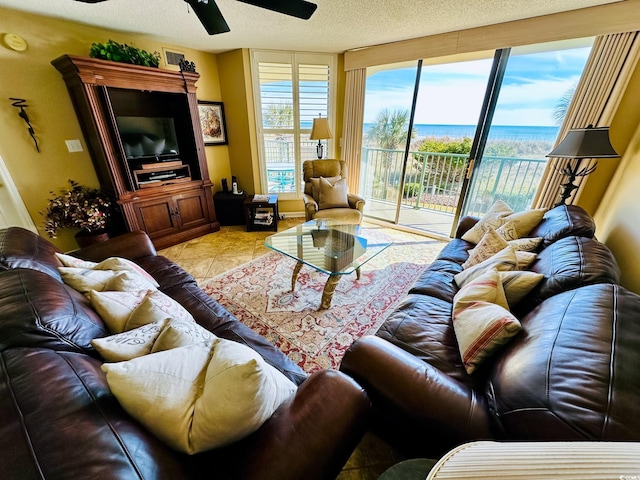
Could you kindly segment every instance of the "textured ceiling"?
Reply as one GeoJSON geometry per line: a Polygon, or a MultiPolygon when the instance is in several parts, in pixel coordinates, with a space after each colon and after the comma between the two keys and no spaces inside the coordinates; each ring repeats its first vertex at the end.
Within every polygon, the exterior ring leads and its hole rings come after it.
{"type": "Polygon", "coordinates": [[[328,0],[311,0],[319,6],[311,19],[306,21],[273,12],[233,0],[215,0],[230,27],[230,32],[209,37],[187,4],[181,0],[111,0],[93,4],[69,0],[0,0],[0,6],[61,18],[120,31],[149,34],[161,41],[214,53],[242,47],[283,50],[331,52],[337,53],[356,48],[457,30],[482,26],[614,2],[619,0],[328,0]]]}

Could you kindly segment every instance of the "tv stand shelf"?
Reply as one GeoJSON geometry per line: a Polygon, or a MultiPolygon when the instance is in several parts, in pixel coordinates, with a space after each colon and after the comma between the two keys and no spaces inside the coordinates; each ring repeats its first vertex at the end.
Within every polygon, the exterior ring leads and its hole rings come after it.
{"type": "Polygon", "coordinates": [[[64,55],[51,62],[64,79],[90,151],[102,192],[110,196],[119,207],[121,215],[120,228],[115,232],[142,230],[148,233],[156,248],[161,249],[218,230],[220,226],[216,218],[203,138],[198,114],[195,82],[200,78],[196,72],[178,72],[78,56],[64,55]]]}

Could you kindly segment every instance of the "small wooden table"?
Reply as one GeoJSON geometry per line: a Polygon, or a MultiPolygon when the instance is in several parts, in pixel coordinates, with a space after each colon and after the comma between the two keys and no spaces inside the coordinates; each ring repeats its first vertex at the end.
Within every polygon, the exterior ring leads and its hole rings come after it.
{"type": "Polygon", "coordinates": [[[267,201],[255,201],[255,195],[249,195],[244,202],[245,219],[247,228],[247,231],[252,231],[271,230],[277,232],[278,224],[278,194],[269,194],[267,201]]]}

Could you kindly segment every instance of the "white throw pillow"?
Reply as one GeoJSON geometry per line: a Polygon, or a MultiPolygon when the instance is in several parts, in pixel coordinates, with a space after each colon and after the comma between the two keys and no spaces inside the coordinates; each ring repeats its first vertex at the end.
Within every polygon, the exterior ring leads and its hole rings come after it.
{"type": "Polygon", "coordinates": [[[496,351],[500,346],[504,344],[520,330],[521,325],[517,318],[509,312],[505,293],[497,270],[490,270],[468,283],[458,291],[454,297],[453,314],[453,325],[464,367],[468,374],[472,374],[482,362],[496,351]]]}
{"type": "Polygon", "coordinates": [[[95,267],[99,263],[88,261],[86,261],[73,256],[61,253],[56,252],[55,255],[61,262],[64,266],[69,267],[83,268],[90,269],[95,267]]]}
{"type": "Polygon", "coordinates": [[[512,308],[519,302],[544,278],[543,274],[527,271],[502,271],[497,273],[499,273],[499,277],[504,289],[505,294],[509,307],[512,308]]]}
{"type": "Polygon", "coordinates": [[[231,341],[217,338],[212,341],[176,348],[113,364],[103,364],[102,368],[106,373],[110,388],[125,410],[170,447],[189,454],[193,454],[233,443],[257,430],[275,411],[280,405],[295,393],[297,387],[281,373],[264,361],[257,353],[247,346],[231,341]]]}
{"type": "Polygon", "coordinates": [[[58,269],[64,282],[81,293],[86,294],[91,290],[101,291],[108,290],[133,290],[156,289],[158,284],[153,277],[135,263],[119,257],[111,257],[99,263],[87,262],[75,262],[69,258],[57,256],[64,264],[85,266],[63,266],[58,269]]]}
{"type": "Polygon", "coordinates": [[[542,242],[542,237],[526,237],[522,238],[508,241],[508,244],[514,247],[518,251],[533,252],[538,249],[542,242]]]}
{"type": "Polygon", "coordinates": [[[177,302],[167,295],[157,290],[123,291],[110,291],[100,292],[91,290],[88,295],[93,307],[103,320],[111,333],[120,333],[153,322],[166,319],[179,319],[187,321],[195,321],[189,312],[177,302]]]}
{"type": "Polygon", "coordinates": [[[455,275],[454,279],[457,285],[461,288],[468,282],[474,279],[490,270],[507,271],[515,269],[517,263],[516,252],[511,246],[507,246],[501,251],[484,261],[470,267],[455,275]]]}

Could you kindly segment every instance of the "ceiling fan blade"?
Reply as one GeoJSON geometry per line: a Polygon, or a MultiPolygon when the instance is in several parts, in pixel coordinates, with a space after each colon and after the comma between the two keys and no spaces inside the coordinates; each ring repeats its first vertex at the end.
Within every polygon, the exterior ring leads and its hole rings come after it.
{"type": "Polygon", "coordinates": [[[207,32],[211,35],[228,32],[230,31],[230,29],[222,15],[214,0],[185,0],[191,7],[197,16],[207,32]]]}
{"type": "Polygon", "coordinates": [[[317,8],[316,4],[303,0],[238,0],[238,1],[281,13],[303,19],[309,19],[317,8]]]}
{"type": "Polygon", "coordinates": [[[99,3],[107,0],[75,0],[85,3],[99,3]]]}

